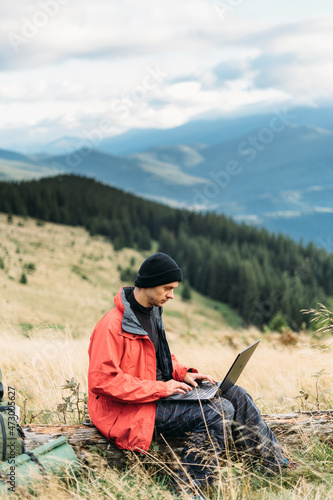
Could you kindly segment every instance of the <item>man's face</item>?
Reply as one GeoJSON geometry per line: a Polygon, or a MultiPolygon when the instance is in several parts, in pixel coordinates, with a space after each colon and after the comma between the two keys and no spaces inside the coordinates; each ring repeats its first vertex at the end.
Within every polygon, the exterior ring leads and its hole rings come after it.
{"type": "Polygon", "coordinates": [[[156,306],[160,307],[164,305],[168,300],[174,298],[174,289],[178,287],[178,281],[171,283],[154,287],[148,288],[146,290],[146,297],[151,307],[152,306],[156,306]]]}

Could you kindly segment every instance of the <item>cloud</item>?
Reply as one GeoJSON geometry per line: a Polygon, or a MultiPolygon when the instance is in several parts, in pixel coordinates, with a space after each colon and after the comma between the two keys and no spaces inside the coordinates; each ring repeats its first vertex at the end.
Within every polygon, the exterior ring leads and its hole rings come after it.
{"type": "Polygon", "coordinates": [[[320,98],[332,100],[333,76],[333,62],[330,55],[333,51],[333,40],[331,35],[333,24],[333,15],[309,21],[277,27],[271,31],[263,32],[254,40],[248,39],[248,43],[257,46],[259,41],[264,45],[265,51],[253,59],[249,69],[254,72],[253,84],[258,88],[274,87],[291,94],[298,100],[313,102],[320,98]]]}
{"type": "Polygon", "coordinates": [[[108,59],[154,55],[161,52],[178,50],[180,45],[182,50],[193,51],[197,45],[203,46],[210,37],[210,30],[215,17],[212,7],[207,3],[197,0],[182,0],[182,9],[178,0],[163,1],[157,0],[153,3],[146,0],[136,3],[131,0],[116,1],[111,3],[107,0],[98,0],[93,3],[86,0],[42,0],[28,4],[25,0],[17,0],[11,9],[7,8],[2,20],[1,29],[0,61],[3,67],[16,68],[22,65],[29,67],[60,62],[74,58],[94,59],[99,58],[108,59]],[[47,12],[46,5],[53,5],[53,14],[47,12]]]}
{"type": "MultiPolygon", "coordinates": [[[[61,128],[52,124],[63,123],[63,134],[79,135],[85,130],[94,128],[103,119],[113,120],[112,135],[137,127],[173,127],[213,110],[218,114],[239,112],[251,106],[257,109],[271,108],[285,101],[290,105],[301,101],[316,104],[319,99],[333,100],[332,36],[333,15],[275,25],[271,20],[257,19],[259,13],[263,17],[267,6],[256,1],[257,14],[242,2],[233,2],[224,20],[219,17],[211,0],[160,0],[135,2],[131,0],[95,0],[41,0],[35,1],[17,0],[3,5],[0,39],[0,67],[2,71],[0,87],[0,111],[2,118],[2,132],[6,134],[6,129],[19,130],[29,127],[40,130],[40,138],[55,139],[61,128]],[[148,89],[144,85],[148,67],[159,67],[165,75],[156,85],[148,89]],[[49,128],[41,125],[50,122],[49,128]]],[[[282,0],[278,7],[288,13],[288,4],[282,0]]]]}

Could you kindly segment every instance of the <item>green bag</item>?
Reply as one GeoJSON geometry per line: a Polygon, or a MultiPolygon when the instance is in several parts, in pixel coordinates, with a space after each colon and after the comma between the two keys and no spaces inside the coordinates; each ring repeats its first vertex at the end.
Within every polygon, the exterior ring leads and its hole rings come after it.
{"type": "Polygon", "coordinates": [[[3,399],[3,394],[2,373],[0,369],[0,461],[10,460],[24,452],[24,434],[16,419],[15,412],[15,392],[9,390],[12,388],[8,388],[8,402],[3,399]]]}

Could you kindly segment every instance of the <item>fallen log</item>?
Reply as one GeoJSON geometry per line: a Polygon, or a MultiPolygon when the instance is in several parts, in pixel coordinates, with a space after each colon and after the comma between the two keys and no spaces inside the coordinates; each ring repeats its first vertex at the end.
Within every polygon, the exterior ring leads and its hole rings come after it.
{"type": "MultiPolygon", "coordinates": [[[[92,424],[84,425],[45,425],[31,424],[23,427],[27,449],[30,450],[62,435],[67,436],[69,444],[73,447],[78,457],[84,459],[86,450],[101,450],[109,463],[123,465],[128,460],[128,452],[119,449],[99,432],[92,424]]],[[[297,412],[286,414],[262,415],[265,421],[273,431],[284,448],[288,449],[302,446],[314,438],[331,445],[333,444],[333,409],[324,411],[297,412]]],[[[172,439],[164,440],[157,437],[152,448],[157,450],[162,456],[174,454],[178,457],[184,445],[185,439],[172,439]]]]}
{"type": "Polygon", "coordinates": [[[333,445],[333,409],[322,411],[319,410],[311,411],[294,412],[289,414],[280,414],[262,415],[265,421],[273,431],[283,446],[290,447],[295,447],[302,446],[307,440],[315,438],[330,445],[333,445]]]}

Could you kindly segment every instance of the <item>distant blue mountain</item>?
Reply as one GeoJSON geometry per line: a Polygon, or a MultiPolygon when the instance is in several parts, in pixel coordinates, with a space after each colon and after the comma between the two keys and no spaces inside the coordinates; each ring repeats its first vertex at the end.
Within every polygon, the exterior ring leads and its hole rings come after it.
{"type": "Polygon", "coordinates": [[[290,109],[278,106],[268,113],[264,112],[253,115],[234,117],[213,117],[207,116],[194,119],[180,126],[166,129],[134,129],[113,137],[106,137],[99,140],[93,132],[90,139],[87,131],[84,138],[72,136],[64,136],[47,143],[33,143],[22,148],[19,141],[14,149],[30,155],[32,154],[65,155],[82,147],[82,143],[86,146],[117,156],[125,156],[145,151],[160,146],[168,146],[200,144],[211,145],[227,141],[241,136],[254,130],[269,126],[270,121],[278,114],[286,116],[291,122],[299,126],[313,126],[333,131],[333,107],[328,106],[320,107],[299,107],[290,109]]]}
{"type": "Polygon", "coordinates": [[[283,115],[293,123],[302,126],[313,126],[333,131],[333,107],[327,107],[312,108],[306,107],[298,107],[290,109],[273,109],[271,113],[267,113],[231,118],[199,119],[190,121],[180,126],[168,129],[134,129],[117,136],[103,139],[98,145],[98,149],[107,153],[115,155],[125,155],[142,152],[158,146],[192,145],[196,143],[208,145],[213,145],[239,137],[253,130],[268,126],[273,117],[277,114],[283,115]]]}
{"type": "Polygon", "coordinates": [[[92,177],[129,192],[175,206],[200,210],[212,210],[230,215],[237,220],[266,227],[272,231],[288,234],[296,240],[313,241],[318,245],[333,251],[333,140],[333,128],[332,109],[298,108],[291,111],[275,111],[270,115],[260,115],[230,120],[223,119],[192,122],[170,130],[132,131],[112,139],[106,139],[97,145],[105,151],[93,149],[89,144],[77,151],[56,155],[25,156],[17,153],[0,150],[0,178],[29,178],[68,172],[92,177]]]}
{"type": "Polygon", "coordinates": [[[29,163],[33,163],[34,161],[33,159],[27,156],[17,152],[0,149],[0,159],[5,160],[13,161],[17,161],[19,162],[21,161],[29,163]]]}

